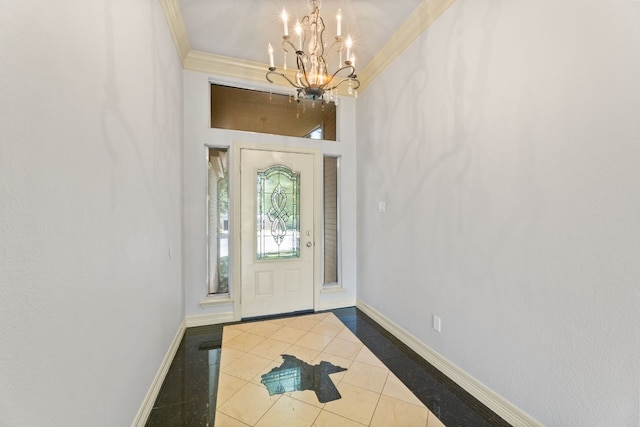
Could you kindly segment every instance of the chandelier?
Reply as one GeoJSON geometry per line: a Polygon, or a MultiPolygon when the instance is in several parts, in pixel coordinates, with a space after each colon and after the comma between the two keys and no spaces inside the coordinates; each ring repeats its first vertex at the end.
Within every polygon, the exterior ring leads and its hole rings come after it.
{"type": "Polygon", "coordinates": [[[352,53],[352,40],[350,36],[344,39],[342,35],[342,17],[340,8],[336,17],[337,29],[335,39],[329,46],[325,37],[325,23],[320,14],[321,0],[307,0],[311,13],[300,20],[296,21],[293,37],[289,35],[288,16],[283,8],[282,17],[284,29],[282,45],[284,59],[283,72],[275,71],[273,48],[269,42],[268,48],[270,63],[269,70],[266,74],[266,78],[270,83],[274,83],[271,77],[276,76],[284,78],[289,84],[295,88],[295,98],[299,101],[306,98],[325,101],[332,101],[336,99],[338,87],[344,84],[348,84],[347,93],[357,96],[357,90],[360,85],[355,72],[355,57],[352,53]],[[291,51],[295,52],[297,69],[293,80],[284,73],[287,69],[287,54],[291,51]],[[334,72],[330,72],[330,58],[333,53],[336,67],[334,72]]]}

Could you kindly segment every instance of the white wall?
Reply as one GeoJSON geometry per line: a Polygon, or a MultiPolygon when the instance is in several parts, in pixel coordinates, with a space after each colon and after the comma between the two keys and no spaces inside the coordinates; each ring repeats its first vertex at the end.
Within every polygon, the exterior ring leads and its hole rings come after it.
{"type": "Polygon", "coordinates": [[[358,99],[358,298],[382,313],[442,355],[547,426],[635,426],[639,425],[640,369],[640,78],[640,2],[627,1],[523,1],[458,0],[428,31],[417,39],[358,99]],[[434,313],[442,318],[442,332],[438,334],[430,326],[434,313]],[[386,201],[386,213],[377,213],[377,201],[386,201]]]}
{"type": "MultiPolygon", "coordinates": [[[[184,262],[185,308],[189,324],[228,321],[230,316],[239,318],[231,303],[212,307],[199,304],[207,297],[206,234],[206,203],[207,173],[205,157],[206,146],[230,147],[230,153],[235,143],[263,144],[267,146],[311,147],[319,148],[324,154],[342,155],[341,172],[342,212],[342,247],[343,251],[342,282],[344,292],[320,295],[319,305],[324,308],[355,304],[356,288],[356,222],[355,109],[356,99],[348,97],[340,100],[337,110],[338,141],[314,141],[307,139],[210,128],[210,81],[265,90],[269,87],[266,81],[264,86],[238,81],[221,81],[217,76],[185,70],[184,75],[185,105],[184,188],[184,262]]],[[[232,288],[238,282],[231,277],[232,288]]]]}
{"type": "Polygon", "coordinates": [[[158,1],[45,1],[3,2],[0,6],[0,256],[0,426],[80,426],[85,425],[130,426],[184,317],[181,281],[181,183],[182,85],[181,65],[158,1]]]}

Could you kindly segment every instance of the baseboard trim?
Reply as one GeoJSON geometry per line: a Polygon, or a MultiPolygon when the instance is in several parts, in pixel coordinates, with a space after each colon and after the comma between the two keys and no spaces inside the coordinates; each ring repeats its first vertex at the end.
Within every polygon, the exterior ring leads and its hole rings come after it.
{"type": "Polygon", "coordinates": [[[460,368],[430,348],[417,338],[396,324],[378,311],[361,300],[357,298],[356,306],[410,348],[473,396],[505,420],[515,427],[543,426],[539,422],[460,368]]]}
{"type": "Polygon", "coordinates": [[[192,327],[212,325],[217,324],[231,322],[235,321],[234,314],[233,312],[225,312],[223,313],[209,314],[189,316],[186,317],[185,320],[186,327],[192,327]]]}
{"type": "Polygon", "coordinates": [[[183,320],[180,325],[168,350],[163,360],[136,416],[132,424],[132,427],[143,427],[146,423],[170,366],[174,358],[184,334],[186,327],[185,321],[183,320]]]}

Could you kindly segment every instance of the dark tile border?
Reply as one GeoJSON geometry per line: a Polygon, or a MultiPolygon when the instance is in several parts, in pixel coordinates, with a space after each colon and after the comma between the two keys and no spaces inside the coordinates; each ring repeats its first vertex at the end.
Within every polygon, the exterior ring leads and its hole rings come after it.
{"type": "MultiPolygon", "coordinates": [[[[427,361],[370,317],[356,307],[349,309],[340,309],[345,317],[344,324],[397,376],[405,383],[408,387],[447,427],[490,426],[507,427],[511,425],[483,404],[427,361]],[[376,336],[371,334],[371,328],[380,334],[376,336]],[[350,311],[355,311],[355,321],[353,315],[350,311]],[[358,333],[363,330],[368,331],[363,334],[358,333]],[[367,326],[359,325],[363,321],[367,326]]],[[[340,310],[334,310],[334,314],[342,321],[340,310]]]]}

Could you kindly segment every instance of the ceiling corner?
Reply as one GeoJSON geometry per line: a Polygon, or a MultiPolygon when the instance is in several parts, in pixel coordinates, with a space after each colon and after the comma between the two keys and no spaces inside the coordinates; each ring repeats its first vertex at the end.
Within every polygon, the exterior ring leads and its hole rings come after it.
{"type": "Polygon", "coordinates": [[[365,89],[368,84],[372,82],[375,78],[421,34],[447,10],[456,0],[423,0],[422,2],[403,24],[369,63],[359,76],[361,83],[361,90],[365,89]]]}

